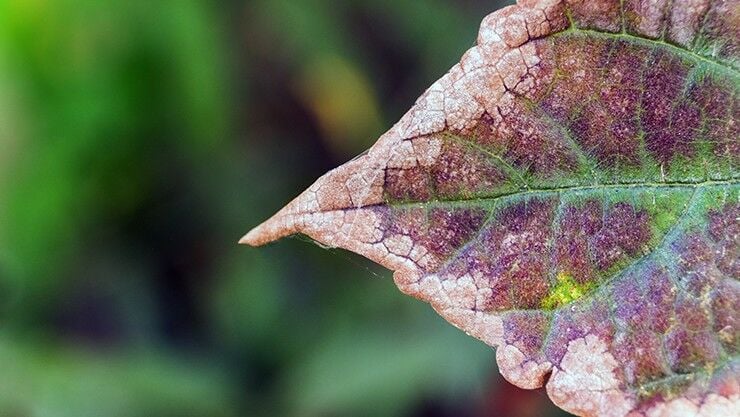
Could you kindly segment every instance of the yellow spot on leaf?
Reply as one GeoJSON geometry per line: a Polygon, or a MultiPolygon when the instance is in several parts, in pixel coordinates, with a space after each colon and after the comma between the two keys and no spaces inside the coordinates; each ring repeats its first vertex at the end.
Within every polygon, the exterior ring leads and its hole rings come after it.
{"type": "Polygon", "coordinates": [[[557,284],[551,289],[549,294],[542,302],[542,307],[548,309],[553,309],[572,302],[579,299],[585,295],[591,288],[591,284],[579,284],[569,273],[561,271],[557,276],[557,284]]]}

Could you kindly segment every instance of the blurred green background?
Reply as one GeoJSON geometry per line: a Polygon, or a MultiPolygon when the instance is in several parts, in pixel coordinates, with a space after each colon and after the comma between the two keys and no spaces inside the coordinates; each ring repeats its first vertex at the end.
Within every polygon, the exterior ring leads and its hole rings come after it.
{"type": "Polygon", "coordinates": [[[239,237],[313,182],[321,174],[363,151],[407,110],[422,91],[449,68],[473,44],[480,19],[506,2],[478,0],[229,0],[0,0],[0,417],[173,416],[564,416],[550,405],[544,393],[517,390],[497,377],[493,351],[444,322],[427,305],[398,293],[388,273],[357,256],[341,251],[328,251],[297,237],[258,250],[235,245],[239,237]]]}

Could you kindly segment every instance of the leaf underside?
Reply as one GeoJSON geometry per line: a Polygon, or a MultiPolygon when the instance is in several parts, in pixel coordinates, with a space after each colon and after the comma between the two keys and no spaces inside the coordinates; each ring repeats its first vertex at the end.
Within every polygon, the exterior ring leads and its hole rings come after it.
{"type": "Polygon", "coordinates": [[[544,385],[555,404],[583,416],[740,416],[740,316],[740,208],[738,123],[739,107],[740,0],[526,0],[485,17],[476,45],[419,99],[412,109],[364,155],[326,174],[280,212],[242,238],[242,243],[260,245],[293,233],[302,233],[325,245],[353,250],[395,271],[394,280],[402,291],[428,302],[451,323],[496,348],[500,371],[509,381],[528,389],[544,385]]]}

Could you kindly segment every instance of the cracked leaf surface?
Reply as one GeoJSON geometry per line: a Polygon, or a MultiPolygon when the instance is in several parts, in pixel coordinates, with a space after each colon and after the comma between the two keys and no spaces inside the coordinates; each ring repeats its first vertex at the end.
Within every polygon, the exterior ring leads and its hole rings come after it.
{"type": "Polygon", "coordinates": [[[241,243],[257,245],[300,232],[323,244],[355,251],[395,271],[394,279],[401,291],[426,301],[455,326],[496,348],[500,371],[512,383],[528,389],[544,385],[556,405],[583,416],[740,416],[740,281],[740,208],[738,124],[740,0],[525,0],[485,17],[476,43],[449,72],[427,90],[407,114],[365,154],[326,174],[268,221],[246,234],[241,243]]]}

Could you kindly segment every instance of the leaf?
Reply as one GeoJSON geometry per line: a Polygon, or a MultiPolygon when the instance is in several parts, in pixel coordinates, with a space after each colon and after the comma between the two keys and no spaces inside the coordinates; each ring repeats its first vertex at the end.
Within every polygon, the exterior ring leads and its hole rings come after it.
{"type": "Polygon", "coordinates": [[[669,0],[526,0],[491,14],[482,23],[477,45],[465,53],[459,64],[427,90],[408,113],[365,154],[326,174],[290,204],[244,237],[241,242],[257,246],[299,232],[327,246],[351,249],[395,271],[394,280],[403,292],[428,302],[449,322],[497,349],[497,360],[503,376],[522,388],[545,386],[552,400],[564,409],[582,416],[728,416],[740,413],[738,312],[740,308],[740,214],[738,117],[738,65],[740,1],[669,0]]]}

